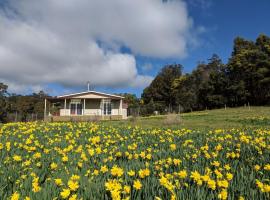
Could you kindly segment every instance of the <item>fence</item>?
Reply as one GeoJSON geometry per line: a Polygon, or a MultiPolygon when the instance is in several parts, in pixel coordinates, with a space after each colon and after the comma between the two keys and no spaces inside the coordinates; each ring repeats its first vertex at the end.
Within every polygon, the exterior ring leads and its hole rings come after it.
{"type": "Polygon", "coordinates": [[[127,111],[128,116],[143,116],[154,115],[165,114],[174,113],[178,113],[178,114],[184,111],[184,109],[181,105],[171,106],[158,106],[140,105],[142,106],[134,107],[129,107],[127,111]]]}
{"type": "Polygon", "coordinates": [[[36,121],[40,121],[44,119],[44,114],[42,113],[25,113],[21,114],[23,113],[13,112],[15,113],[7,113],[7,120],[10,122],[27,122],[36,121]]]}

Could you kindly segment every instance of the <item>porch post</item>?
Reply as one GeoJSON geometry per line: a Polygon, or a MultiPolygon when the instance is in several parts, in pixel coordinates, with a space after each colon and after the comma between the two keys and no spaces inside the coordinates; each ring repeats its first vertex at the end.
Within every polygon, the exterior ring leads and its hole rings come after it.
{"type": "Polygon", "coordinates": [[[102,119],[104,119],[104,115],[103,117],[104,114],[103,111],[104,113],[103,108],[104,108],[103,105],[103,99],[101,99],[100,104],[100,113],[101,111],[100,115],[102,116],[102,119]]]}
{"type": "Polygon", "coordinates": [[[64,114],[66,117],[66,99],[64,99],[64,114]]]}
{"type": "Polygon", "coordinates": [[[84,104],[83,111],[83,115],[85,115],[85,98],[84,100],[84,104]]]}
{"type": "Polygon", "coordinates": [[[45,122],[46,114],[46,109],[47,111],[46,102],[47,104],[46,99],[45,97],[45,101],[44,104],[45,102],[44,107],[44,120],[45,122]]]}
{"type": "Polygon", "coordinates": [[[119,113],[120,111],[119,115],[122,115],[122,97],[120,100],[120,104],[119,113]]]}

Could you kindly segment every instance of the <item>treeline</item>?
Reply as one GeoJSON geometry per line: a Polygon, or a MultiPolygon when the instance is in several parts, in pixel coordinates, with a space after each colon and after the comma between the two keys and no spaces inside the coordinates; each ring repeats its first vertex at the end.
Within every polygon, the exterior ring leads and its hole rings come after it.
{"type": "Polygon", "coordinates": [[[170,111],[178,112],[179,110],[187,111],[209,109],[220,108],[225,106],[232,107],[247,105],[265,105],[270,104],[270,38],[265,35],[259,35],[255,42],[238,37],[234,41],[233,50],[231,56],[226,64],[222,63],[221,59],[215,54],[206,62],[199,63],[197,67],[192,72],[187,74],[183,74],[183,67],[179,64],[168,65],[163,68],[148,87],[144,89],[142,96],[144,114],[151,114],[155,111],[162,113],[170,111]]]}
{"type": "Polygon", "coordinates": [[[48,95],[41,91],[38,93],[34,93],[30,95],[9,94],[7,90],[8,86],[3,83],[0,83],[0,122],[26,121],[41,120],[43,119],[44,105],[44,100],[48,95]]]}

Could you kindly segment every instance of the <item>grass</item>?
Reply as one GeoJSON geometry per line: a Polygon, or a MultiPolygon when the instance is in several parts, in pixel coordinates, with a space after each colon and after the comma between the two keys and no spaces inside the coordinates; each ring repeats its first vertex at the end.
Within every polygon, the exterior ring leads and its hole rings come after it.
{"type": "Polygon", "coordinates": [[[270,107],[250,107],[250,109],[247,107],[237,107],[239,108],[234,108],[220,109],[200,111],[188,113],[184,113],[180,115],[180,122],[173,124],[169,124],[165,123],[167,117],[164,115],[145,117],[139,117],[134,120],[116,121],[110,121],[100,122],[100,123],[109,125],[122,126],[139,126],[143,128],[178,128],[201,129],[211,129],[222,128],[226,129],[235,128],[249,128],[270,127],[270,107]],[[251,119],[255,117],[257,119],[251,119]]]}

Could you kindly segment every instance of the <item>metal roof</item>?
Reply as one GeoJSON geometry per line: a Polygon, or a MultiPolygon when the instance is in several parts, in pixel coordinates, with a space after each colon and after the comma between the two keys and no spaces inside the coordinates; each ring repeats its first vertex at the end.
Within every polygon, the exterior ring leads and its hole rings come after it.
{"type": "Polygon", "coordinates": [[[58,96],[55,98],[67,98],[81,95],[90,94],[94,94],[106,96],[116,98],[124,98],[124,97],[116,95],[106,93],[94,91],[84,91],[86,92],[82,92],[69,94],[58,96]]]}

